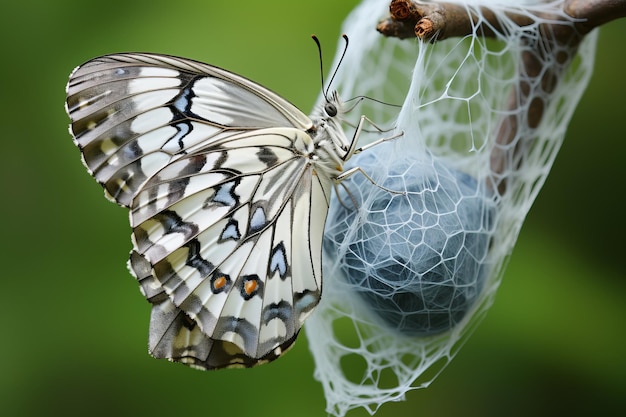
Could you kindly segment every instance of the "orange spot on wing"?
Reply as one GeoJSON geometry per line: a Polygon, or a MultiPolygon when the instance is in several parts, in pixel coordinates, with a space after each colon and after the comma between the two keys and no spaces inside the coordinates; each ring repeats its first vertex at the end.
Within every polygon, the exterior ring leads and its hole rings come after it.
{"type": "Polygon", "coordinates": [[[213,283],[215,289],[221,289],[225,287],[227,282],[226,278],[223,276],[221,276],[216,279],[215,278],[214,285],[213,283]]]}
{"type": "Polygon", "coordinates": [[[249,295],[251,294],[257,289],[258,285],[258,284],[256,280],[249,280],[244,283],[244,288],[245,292],[249,295]]]}

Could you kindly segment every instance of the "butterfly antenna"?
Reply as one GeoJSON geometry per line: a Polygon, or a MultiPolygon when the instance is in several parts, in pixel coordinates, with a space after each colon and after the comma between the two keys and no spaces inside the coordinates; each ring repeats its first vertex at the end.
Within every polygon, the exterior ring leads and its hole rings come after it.
{"type": "MultiPolygon", "coordinates": [[[[346,43],[342,54],[338,64],[334,71],[328,84],[325,90],[324,89],[322,91],[326,101],[329,101],[328,97],[328,93],[333,81],[344,58],[347,51],[349,41],[347,35],[343,34],[342,36],[346,43]]],[[[321,43],[320,42],[316,35],[312,35],[312,39],[316,42],[318,48],[320,65],[320,71],[321,75],[322,89],[324,85],[324,73],[322,53],[321,43]]]]}
{"type": "Polygon", "coordinates": [[[342,63],[347,51],[349,42],[348,38],[346,34],[341,35],[345,41],[345,46],[343,52],[339,61],[335,69],[327,86],[326,91],[324,94],[326,98],[328,93],[328,92],[337,73],[342,63]]]}
{"type": "Polygon", "coordinates": [[[327,102],[329,101],[327,95],[327,91],[324,90],[324,74],[323,61],[321,44],[319,40],[316,35],[311,35],[312,38],[315,42],[318,48],[319,57],[320,69],[320,73],[322,88],[322,92],[327,102]]]}

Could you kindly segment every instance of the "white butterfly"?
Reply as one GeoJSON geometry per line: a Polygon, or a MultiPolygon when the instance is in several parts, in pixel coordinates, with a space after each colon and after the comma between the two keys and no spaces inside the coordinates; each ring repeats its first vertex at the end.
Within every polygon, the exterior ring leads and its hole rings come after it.
{"type": "Polygon", "coordinates": [[[246,78],[207,64],[172,56],[133,53],[109,55],[93,59],[75,69],[68,82],[66,110],[71,119],[70,131],[89,171],[104,188],[107,198],[130,209],[133,247],[128,265],[152,307],[149,343],[150,354],[204,369],[239,366],[248,367],[276,359],[293,344],[301,327],[320,300],[322,283],[322,238],[333,183],[354,171],[341,172],[344,162],[360,149],[356,149],[357,133],[350,141],[344,134],[338,121],[343,106],[335,91],[310,119],[285,99],[246,78]]]}

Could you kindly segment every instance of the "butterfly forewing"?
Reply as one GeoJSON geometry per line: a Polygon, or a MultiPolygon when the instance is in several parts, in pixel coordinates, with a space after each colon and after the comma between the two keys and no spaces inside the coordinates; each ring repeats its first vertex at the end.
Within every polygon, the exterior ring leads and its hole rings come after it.
{"type": "Polygon", "coordinates": [[[127,206],[146,180],[181,154],[192,152],[224,137],[231,136],[239,131],[273,127],[293,127],[304,131],[312,127],[312,121],[294,106],[270,91],[244,78],[215,67],[193,61],[168,56],[144,54],[119,54],[97,58],[77,68],[71,76],[67,89],[67,110],[72,120],[72,131],[77,145],[81,148],[86,166],[114,200],[122,205],[127,206]]]}
{"type": "MultiPolygon", "coordinates": [[[[321,295],[321,242],[333,178],[339,173],[316,164],[315,150],[333,141],[323,135],[318,143],[311,139],[319,132],[326,134],[325,120],[316,123],[278,95],[242,77],[209,65],[176,57],[148,54],[121,54],[99,57],[77,68],[69,78],[66,107],[71,120],[71,132],[88,169],[113,201],[129,208],[134,243],[129,266],[152,305],[149,345],[151,354],[206,369],[253,365],[273,360],[292,345],[304,321],[318,303],[321,295]]],[[[338,142],[347,143],[342,135],[338,142]]]]}

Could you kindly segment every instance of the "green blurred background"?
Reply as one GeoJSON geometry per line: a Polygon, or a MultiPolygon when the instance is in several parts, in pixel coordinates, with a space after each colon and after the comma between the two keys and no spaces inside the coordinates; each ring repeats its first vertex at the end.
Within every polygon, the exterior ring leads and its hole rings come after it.
{"type": "MultiPolygon", "coordinates": [[[[3,159],[0,165],[2,186],[2,301],[0,305],[0,416],[89,415],[325,416],[322,388],[313,378],[314,365],[303,333],[294,350],[275,363],[250,370],[230,370],[205,373],[150,358],[146,348],[149,308],[124,265],[130,245],[126,211],[104,200],[101,189],[85,171],[67,131],[68,121],[63,109],[64,87],[70,71],[77,65],[97,55],[121,51],[152,51],[186,56],[228,68],[271,87],[308,112],[319,92],[317,51],[308,36],[315,32],[326,46],[328,63],[340,33],[340,24],[358,0],[321,0],[314,2],[258,1],[106,1],[36,1],[4,2],[0,8],[0,40],[4,57],[0,66],[3,159]]],[[[623,409],[626,398],[626,324],[623,209],[625,138],[626,56],[623,52],[626,22],[616,21],[602,28],[595,74],[575,116],[556,164],[527,220],[492,309],[454,361],[428,389],[411,392],[406,402],[385,405],[377,416],[504,416],[609,415],[623,409]]],[[[363,409],[348,416],[365,416],[363,409]]]]}

